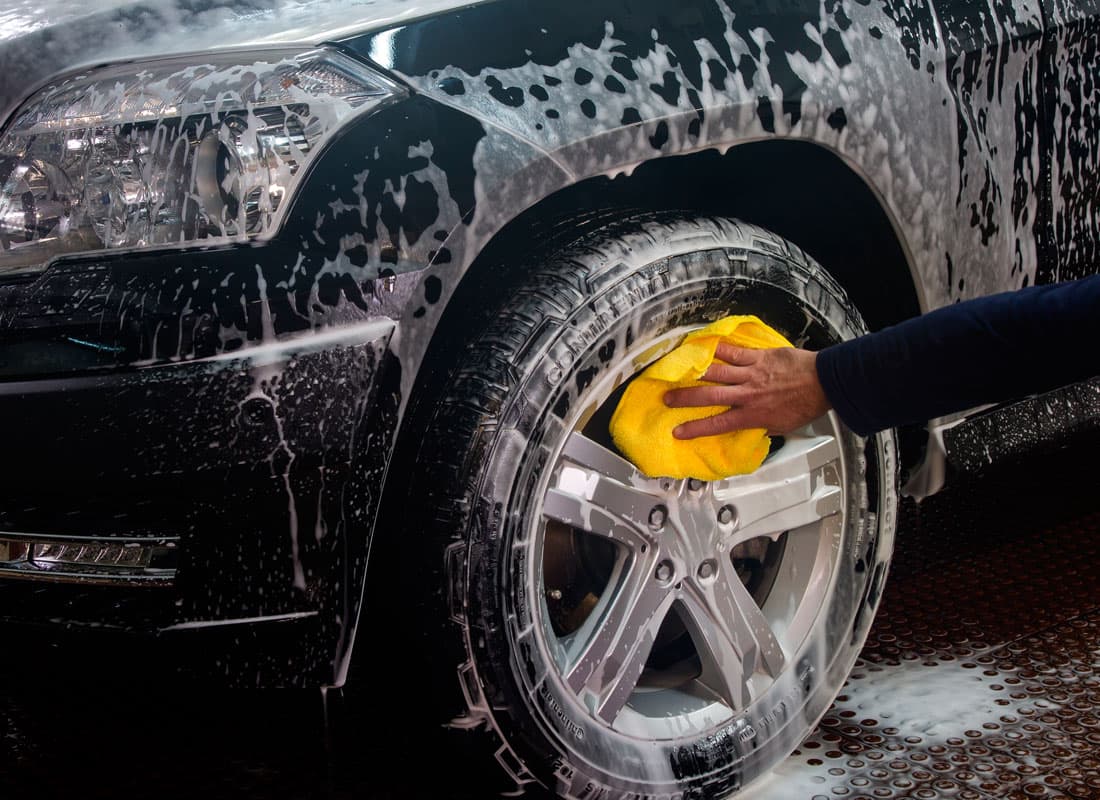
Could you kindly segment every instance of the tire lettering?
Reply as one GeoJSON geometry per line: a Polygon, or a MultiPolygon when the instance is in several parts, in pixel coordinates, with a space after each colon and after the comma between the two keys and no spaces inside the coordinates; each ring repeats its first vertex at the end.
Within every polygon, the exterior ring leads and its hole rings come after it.
{"type": "Polygon", "coordinates": [[[548,709],[556,716],[563,726],[573,737],[579,741],[583,741],[585,737],[584,729],[567,715],[551,694],[545,682],[539,688],[539,694],[545,702],[548,709]]]}
{"type": "Polygon", "coordinates": [[[780,723],[788,718],[788,702],[796,700],[795,696],[797,691],[792,691],[770,711],[759,720],[759,724],[763,727],[768,728],[774,725],[778,728],[780,723]]]}
{"type": "Polygon", "coordinates": [[[524,629],[530,625],[531,621],[526,588],[524,577],[526,572],[526,553],[521,551],[517,555],[514,563],[513,582],[516,593],[516,603],[517,615],[520,627],[524,629]]]}
{"type": "Polygon", "coordinates": [[[865,536],[865,532],[868,522],[867,517],[861,516],[855,526],[855,533],[852,545],[850,549],[850,555],[854,560],[858,560],[862,551],[862,546],[865,536]]]}

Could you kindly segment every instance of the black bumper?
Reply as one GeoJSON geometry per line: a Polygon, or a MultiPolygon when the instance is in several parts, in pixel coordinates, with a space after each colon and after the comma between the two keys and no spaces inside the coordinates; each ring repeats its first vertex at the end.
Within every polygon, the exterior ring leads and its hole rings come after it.
{"type": "Polygon", "coordinates": [[[0,302],[20,312],[0,317],[0,464],[0,534],[31,541],[86,539],[111,543],[153,539],[170,544],[175,554],[171,579],[147,586],[123,580],[76,585],[0,568],[0,668],[68,663],[88,669],[105,657],[135,664],[149,658],[149,669],[269,685],[331,682],[343,656],[358,611],[380,461],[373,439],[392,320],[364,309],[327,327],[301,331],[273,319],[293,314],[287,296],[244,288],[220,304],[237,322],[219,316],[217,288],[252,273],[264,287],[258,256],[282,263],[281,252],[247,248],[108,262],[86,262],[49,270],[32,284],[0,286],[0,302]],[[197,282],[214,286],[207,307],[171,302],[173,287],[197,282]],[[56,657],[84,644],[89,656],[56,657]],[[227,341],[226,330],[239,333],[239,341],[227,341]]]}

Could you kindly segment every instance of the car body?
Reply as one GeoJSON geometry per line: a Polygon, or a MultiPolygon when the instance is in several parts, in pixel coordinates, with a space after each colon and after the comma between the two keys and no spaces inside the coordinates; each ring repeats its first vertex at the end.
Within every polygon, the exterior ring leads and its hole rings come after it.
{"type": "Polygon", "coordinates": [[[324,48],[377,80],[382,99],[329,130],[285,201],[278,225],[259,236],[79,250],[0,271],[0,408],[6,421],[0,501],[0,586],[5,640],[40,634],[101,639],[113,631],[152,634],[198,672],[242,684],[340,685],[354,653],[370,653],[361,611],[371,544],[390,524],[379,513],[387,488],[408,478],[389,466],[402,422],[425,374],[440,368],[434,335],[445,316],[460,319],[465,310],[449,302],[464,280],[492,281],[512,250],[595,208],[632,205],[733,213],[794,240],[831,271],[874,329],[958,300],[1092,273],[1100,240],[1096,59],[1100,24],[1095,7],[1051,0],[787,2],[600,0],[563,6],[549,0],[416,3],[324,0],[186,3],[165,1],[96,7],[64,2],[0,12],[0,117],[9,128],[34,92],[106,63],[128,75],[170,56],[201,64],[205,50],[244,62],[324,48]],[[143,553],[134,567],[119,554],[128,547],[143,553]],[[24,548],[53,546],[33,564],[24,548]]]}

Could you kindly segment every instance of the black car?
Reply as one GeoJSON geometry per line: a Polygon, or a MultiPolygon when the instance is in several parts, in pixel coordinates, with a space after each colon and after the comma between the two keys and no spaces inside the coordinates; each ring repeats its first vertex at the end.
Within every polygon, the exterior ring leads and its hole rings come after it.
{"type": "MultiPolygon", "coordinates": [[[[758,472],[709,483],[644,476],[611,444],[607,422],[626,382],[694,329],[728,314],[752,313],[811,350],[964,298],[1089,274],[1098,260],[1099,26],[1094,5],[1059,2],[632,0],[447,2],[155,0],[0,10],[0,638],[0,668],[41,670],[64,679],[194,677],[238,685],[339,687],[379,659],[428,696],[453,735],[475,742],[520,787],[539,785],[568,798],[722,797],[739,789],[791,751],[824,713],[855,661],[881,594],[894,542],[899,482],[924,495],[940,485],[946,450],[957,465],[984,463],[1034,438],[1026,404],[862,439],[831,414],[773,444],[758,472]]],[[[1098,414],[1095,383],[1058,394],[1064,412],[1040,426],[1045,439],[1098,414]]]]}

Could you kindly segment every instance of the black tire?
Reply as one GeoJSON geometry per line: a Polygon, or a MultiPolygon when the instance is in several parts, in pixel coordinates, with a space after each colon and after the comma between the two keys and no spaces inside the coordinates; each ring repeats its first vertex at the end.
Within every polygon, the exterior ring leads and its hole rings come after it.
{"type": "MultiPolygon", "coordinates": [[[[423,650],[434,671],[433,687],[451,698],[439,706],[454,734],[479,743],[516,783],[540,785],[564,798],[727,797],[776,764],[811,731],[842,685],[864,641],[879,599],[892,549],[897,496],[893,433],[860,439],[831,416],[805,435],[805,442],[826,442],[832,461],[808,467],[807,486],[836,505],[814,505],[823,518],[775,533],[774,541],[740,545],[727,559],[720,548],[718,578],[738,574],[760,610],[701,620],[697,611],[723,592],[739,595],[737,587],[706,582],[680,543],[708,528],[700,520],[722,492],[749,499],[748,489],[661,483],[676,507],[654,521],[668,528],[651,540],[677,572],[660,590],[632,583],[649,558],[645,543],[630,551],[574,529],[558,507],[566,472],[578,459],[561,451],[574,430],[610,449],[602,434],[617,385],[675,343],[675,332],[735,313],[755,313],[799,345],[814,349],[863,333],[864,325],[838,285],[801,251],[773,234],[731,219],[634,213],[529,254],[513,273],[521,276],[464,346],[438,393],[423,404],[412,471],[402,503],[404,563],[423,565],[422,586],[402,590],[424,592],[423,650]],[[611,630],[611,598],[657,597],[667,591],[675,608],[652,650],[635,650],[626,623],[612,646],[595,650],[602,624],[611,630]],[[825,590],[812,592],[793,574],[815,570],[828,578],[825,590]],[[767,616],[784,599],[771,593],[799,594],[790,619],[767,616]],[[736,680],[723,667],[731,653],[749,668],[736,680]],[[734,633],[713,647],[697,644],[724,629],[734,633]],[[764,618],[770,631],[751,625],[764,618]]],[[[648,522],[621,516],[617,521],[636,532],[648,522]]],[[[655,618],[638,616],[654,632],[655,618]]]]}

